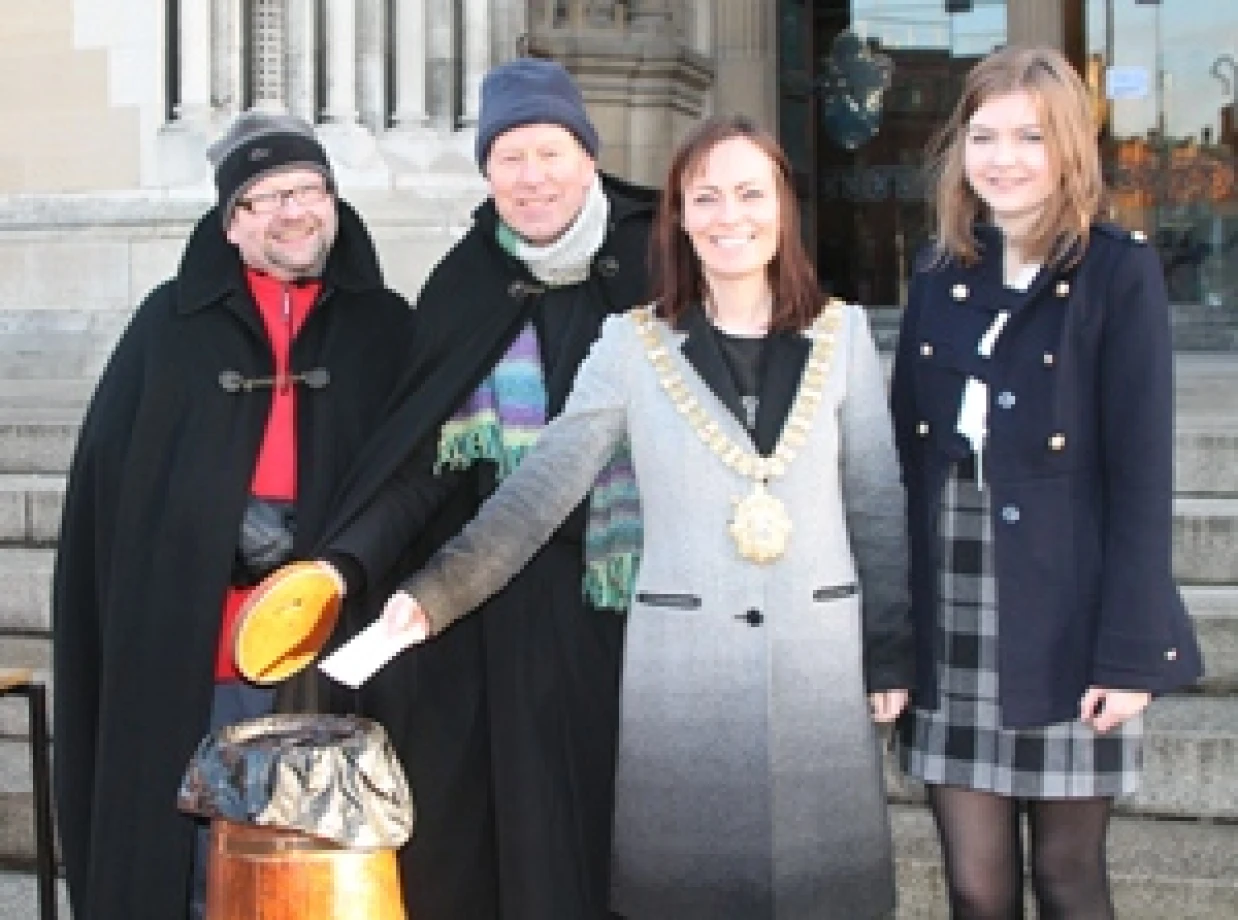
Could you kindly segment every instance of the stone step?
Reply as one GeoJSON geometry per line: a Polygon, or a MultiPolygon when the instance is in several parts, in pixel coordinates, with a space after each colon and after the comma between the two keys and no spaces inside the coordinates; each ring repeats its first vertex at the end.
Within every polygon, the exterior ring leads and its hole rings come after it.
{"type": "MultiPolygon", "coordinates": [[[[1116,915],[1124,920],[1231,920],[1238,915],[1238,825],[1116,817],[1111,824],[1108,851],[1116,915]]],[[[939,846],[931,817],[925,808],[896,804],[891,815],[897,862],[899,902],[898,920],[948,920],[949,915],[939,846]]],[[[1028,916],[1036,916],[1029,906],[1028,916]]]]}
{"type": "MultiPolygon", "coordinates": [[[[1173,564],[1175,577],[1184,582],[1195,584],[1238,584],[1238,498],[1178,496],[1174,502],[1173,564]]],[[[65,483],[65,475],[50,473],[0,473],[0,544],[17,543],[47,544],[55,541],[61,513],[65,483]]]]}
{"type": "Polygon", "coordinates": [[[1238,498],[1210,496],[1204,497],[1178,496],[1174,498],[1173,541],[1173,569],[1175,577],[1181,581],[1195,583],[1232,584],[1238,583],[1238,498]]]}
{"type": "Polygon", "coordinates": [[[10,309],[0,310],[0,379],[11,380],[75,378],[92,379],[97,376],[130,316],[129,310],[94,309],[10,309]]]}
{"type": "MultiPolygon", "coordinates": [[[[1174,822],[1116,817],[1111,826],[1108,853],[1117,916],[1127,920],[1231,920],[1238,915],[1238,876],[1233,857],[1238,850],[1238,826],[1205,822],[1174,822]]],[[[930,815],[921,807],[895,804],[890,811],[895,845],[899,907],[896,920],[949,920],[939,846],[930,815]]],[[[35,883],[30,871],[0,871],[0,920],[27,920],[35,915],[35,883]]],[[[6,796],[0,796],[0,861],[25,863],[31,844],[29,827],[5,805],[6,796]]],[[[69,919],[62,881],[60,885],[60,916],[69,919]]]]}
{"type": "MultiPolygon", "coordinates": [[[[0,920],[29,920],[38,916],[36,879],[31,872],[19,871],[0,871],[0,920]]],[[[71,920],[65,884],[62,879],[58,884],[58,917],[62,920],[71,920]]]]}
{"type": "MultiPolygon", "coordinates": [[[[1175,433],[1175,449],[1174,490],[1179,495],[1206,495],[1229,496],[1238,495],[1238,424],[1222,418],[1207,421],[1196,418],[1180,418],[1175,433]]],[[[1230,389],[1236,389],[1237,379],[1228,385],[1230,389]]]]}
{"type": "Polygon", "coordinates": [[[15,632],[47,632],[50,628],[50,584],[55,552],[50,548],[9,547],[0,548],[0,584],[4,584],[4,590],[0,592],[0,635],[15,632]]]}
{"type": "MultiPolygon", "coordinates": [[[[48,631],[50,627],[50,579],[54,558],[51,548],[0,547],[0,577],[7,587],[0,599],[0,635],[3,639],[0,665],[46,667],[50,660],[48,631]]],[[[1205,689],[1217,693],[1231,693],[1238,689],[1238,586],[1184,586],[1182,592],[1194,622],[1205,659],[1206,671],[1205,689]]],[[[4,704],[0,700],[0,713],[4,713],[4,704]]]]}
{"type": "MultiPolygon", "coordinates": [[[[1135,795],[1119,800],[1115,806],[1119,814],[1134,816],[1149,815],[1177,819],[1205,818],[1238,821],[1238,696],[1208,697],[1191,694],[1159,699],[1147,710],[1143,784],[1135,795]]],[[[923,787],[901,775],[891,754],[886,755],[886,777],[892,800],[917,804],[923,800],[923,787]]]]}
{"type": "Polygon", "coordinates": [[[1204,688],[1225,689],[1231,692],[1238,691],[1238,587],[1231,585],[1188,585],[1182,587],[1182,595],[1191,614],[1205,662],[1204,688]]]}
{"type": "MultiPolygon", "coordinates": [[[[13,660],[12,646],[21,641],[46,645],[49,641],[46,634],[50,626],[50,580],[52,557],[50,550],[6,547],[0,549],[0,577],[5,578],[8,589],[0,599],[0,635],[3,639],[3,651],[0,655],[0,664],[38,666],[29,662],[13,660]]],[[[1205,678],[1202,689],[1212,693],[1232,693],[1238,690],[1238,588],[1231,586],[1185,586],[1182,592],[1193,619],[1205,661],[1205,678]]]]}
{"type": "MultiPolygon", "coordinates": [[[[33,380],[6,382],[3,388],[13,392],[8,396],[0,394],[0,473],[63,473],[67,471],[85,406],[94,385],[92,380],[71,379],[48,381],[33,380]]],[[[1203,425],[1180,423],[1175,436],[1175,491],[1181,497],[1238,497],[1238,424],[1230,430],[1219,424],[1203,425]]]]}
{"type": "Polygon", "coordinates": [[[32,410],[27,408],[17,412],[10,410],[0,412],[0,473],[43,473],[64,474],[68,469],[78,434],[81,412],[70,419],[65,411],[32,410]],[[21,415],[20,420],[13,415],[21,415]]]}
{"type": "MultiPolygon", "coordinates": [[[[95,385],[94,375],[77,372],[90,361],[101,365],[105,351],[84,345],[77,369],[58,369],[49,357],[47,372],[33,365],[12,374],[3,373],[7,345],[13,345],[14,361],[35,361],[31,345],[51,323],[61,325],[60,340],[69,337],[66,327],[98,328],[89,338],[108,338],[118,333],[125,314],[121,311],[16,311],[4,308],[6,301],[0,296],[0,432],[0,472],[64,472],[84,409],[95,385]],[[13,330],[14,342],[4,342],[5,329],[13,330]]],[[[1185,496],[1238,496],[1238,356],[1178,356],[1177,401],[1177,425],[1175,441],[1175,492],[1185,496]]],[[[72,350],[68,342],[62,341],[55,347],[72,350]]]]}
{"type": "Polygon", "coordinates": [[[66,476],[57,474],[0,474],[0,544],[51,545],[56,541],[63,504],[66,476]]]}
{"type": "Polygon", "coordinates": [[[15,378],[4,379],[0,401],[0,420],[11,422],[31,421],[48,418],[75,423],[81,420],[97,382],[95,377],[67,377],[59,375],[54,377],[15,378]]]}

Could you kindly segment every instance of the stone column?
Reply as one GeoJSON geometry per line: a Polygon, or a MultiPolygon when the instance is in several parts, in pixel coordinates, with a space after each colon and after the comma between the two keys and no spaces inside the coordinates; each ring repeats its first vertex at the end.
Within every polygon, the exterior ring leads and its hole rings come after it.
{"type": "Polygon", "coordinates": [[[325,0],[325,37],[327,41],[326,68],[327,87],[324,120],[331,123],[345,125],[355,124],[357,120],[357,92],[356,67],[357,48],[356,35],[356,0],[325,0]]]}
{"type": "Polygon", "coordinates": [[[464,41],[463,119],[464,125],[475,125],[478,119],[480,100],[480,87],[482,79],[489,65],[490,19],[490,0],[465,0],[464,7],[463,37],[464,41]]]}
{"type": "Polygon", "coordinates": [[[1046,45],[1059,49],[1064,48],[1063,0],[1007,0],[1007,37],[1010,45],[1046,45]]]}
{"type": "Polygon", "coordinates": [[[777,77],[776,20],[778,4],[764,0],[727,0],[714,5],[715,64],[716,68],[715,110],[747,113],[757,119],[768,129],[774,129],[777,109],[777,77]]]}
{"type": "Polygon", "coordinates": [[[675,8],[678,4],[670,0],[630,0],[628,18],[633,31],[651,32],[671,38],[678,38],[680,35],[675,8]]]}
{"type": "Polygon", "coordinates": [[[211,113],[212,56],[211,51],[212,19],[211,0],[179,0],[179,83],[180,97],[176,110],[177,121],[206,122],[211,113]]]}
{"type": "Polygon", "coordinates": [[[226,118],[230,118],[241,110],[244,104],[244,62],[242,56],[242,19],[241,0],[212,0],[213,24],[211,36],[212,70],[212,100],[218,113],[226,118]]]}
{"type": "Polygon", "coordinates": [[[425,0],[425,21],[427,28],[426,52],[427,56],[427,106],[429,114],[437,127],[448,130],[454,129],[457,112],[456,37],[456,19],[453,0],[425,0]]]}
{"type": "Polygon", "coordinates": [[[426,99],[426,69],[427,35],[425,25],[425,8],[419,0],[398,4],[392,26],[395,35],[396,93],[394,120],[396,128],[402,130],[418,130],[426,126],[428,118],[426,99]]]}
{"type": "Polygon", "coordinates": [[[285,32],[285,12],[283,0],[256,0],[253,6],[252,45],[250,52],[250,62],[253,85],[253,108],[267,111],[280,112],[285,110],[284,52],[285,32]]]}
{"type": "Polygon", "coordinates": [[[701,55],[712,56],[714,44],[713,27],[713,17],[714,3],[710,0],[690,4],[689,15],[689,27],[688,38],[690,46],[701,55]]]}
{"type": "Polygon", "coordinates": [[[317,71],[316,48],[316,17],[315,0],[287,0],[285,31],[286,85],[285,89],[286,103],[289,111],[312,124],[317,120],[316,103],[316,79],[317,71]]]}
{"type": "Polygon", "coordinates": [[[544,11],[537,3],[524,0],[492,0],[492,23],[490,39],[490,58],[492,65],[508,61],[517,56],[522,42],[527,42],[530,23],[538,21],[536,17],[544,16],[544,11]]]}
{"type": "Polygon", "coordinates": [[[371,132],[378,134],[386,129],[387,110],[386,47],[387,26],[384,0],[358,0],[359,12],[358,22],[356,71],[358,84],[358,103],[361,121],[371,132]]]}

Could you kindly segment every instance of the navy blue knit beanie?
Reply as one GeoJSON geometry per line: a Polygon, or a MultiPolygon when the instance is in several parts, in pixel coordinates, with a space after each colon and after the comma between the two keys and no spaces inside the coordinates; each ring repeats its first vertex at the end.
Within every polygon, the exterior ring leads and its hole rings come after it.
{"type": "Polygon", "coordinates": [[[596,158],[600,144],[596,130],[590,121],[580,91],[565,68],[555,61],[534,58],[519,58],[495,67],[488,72],[482,82],[479,120],[477,125],[476,156],[478,164],[484,169],[491,144],[502,133],[512,128],[529,124],[555,124],[563,127],[574,135],[591,157],[596,158]]]}

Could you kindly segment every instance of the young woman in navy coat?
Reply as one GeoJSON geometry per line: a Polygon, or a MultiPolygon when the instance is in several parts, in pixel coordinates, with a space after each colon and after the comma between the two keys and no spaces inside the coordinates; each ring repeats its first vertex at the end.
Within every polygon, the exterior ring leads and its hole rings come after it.
{"type": "Polygon", "coordinates": [[[1191,683],[1201,672],[1200,653],[1170,571],[1173,381],[1168,306],[1159,260],[1142,235],[1099,222],[1103,189],[1089,95],[1069,64],[1054,50],[1008,48],[989,56],[969,73],[961,100],[935,144],[937,239],[914,275],[892,383],[896,438],[907,488],[917,669],[913,703],[899,726],[901,763],[927,790],[943,845],[953,917],[1021,917],[1023,865],[1019,814],[1028,815],[1031,875],[1042,918],[1112,918],[1103,847],[1113,798],[1136,788],[1141,762],[1141,714],[1152,695],[1191,683]]]}

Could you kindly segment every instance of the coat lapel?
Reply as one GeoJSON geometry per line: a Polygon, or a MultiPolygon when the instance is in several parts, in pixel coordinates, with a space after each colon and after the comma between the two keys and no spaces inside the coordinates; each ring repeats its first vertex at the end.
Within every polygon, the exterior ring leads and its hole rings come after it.
{"type": "Polygon", "coordinates": [[[793,401],[798,391],[803,371],[811,346],[809,339],[797,332],[777,332],[771,334],[766,342],[760,381],[759,399],[753,439],[761,455],[769,455],[775,448],[793,401]]]}
{"type": "Polygon", "coordinates": [[[741,398],[725,359],[720,350],[704,312],[698,305],[685,312],[680,323],[681,328],[687,335],[680,348],[681,352],[702,380],[737,421],[744,417],[741,398]]]}

